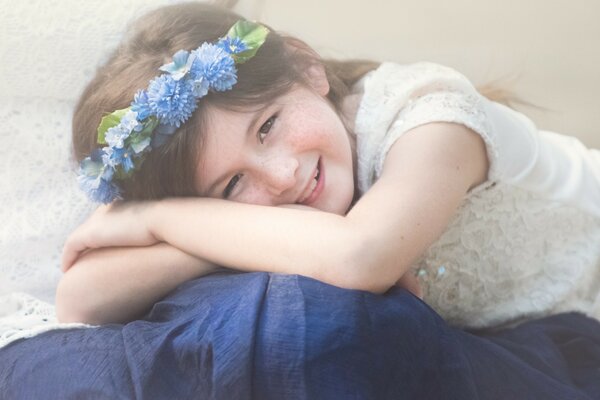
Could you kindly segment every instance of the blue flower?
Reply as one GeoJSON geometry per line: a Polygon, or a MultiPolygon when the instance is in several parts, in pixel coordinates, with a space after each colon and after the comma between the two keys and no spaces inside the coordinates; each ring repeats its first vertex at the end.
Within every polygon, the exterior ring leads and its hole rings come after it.
{"type": "Polygon", "coordinates": [[[116,168],[117,166],[121,166],[124,172],[127,173],[134,169],[135,166],[132,157],[134,154],[133,150],[121,148],[103,147],[104,154],[102,157],[104,164],[113,168],[116,168]]]}
{"type": "Polygon", "coordinates": [[[142,130],[144,126],[138,120],[136,111],[129,110],[122,118],[119,124],[122,128],[128,132],[132,132],[134,131],[138,132],[142,130]]]}
{"type": "Polygon", "coordinates": [[[195,81],[199,81],[203,88],[206,86],[205,80],[211,88],[218,91],[230,90],[237,81],[237,72],[234,61],[230,54],[223,50],[222,48],[210,43],[204,43],[201,47],[193,51],[195,57],[190,70],[191,75],[195,81]]]}
{"type": "Polygon", "coordinates": [[[105,136],[106,143],[110,145],[109,146],[117,148],[122,148],[124,145],[124,141],[130,136],[130,132],[125,129],[119,124],[107,130],[105,136]]]}
{"type": "Polygon", "coordinates": [[[189,52],[184,50],[179,50],[173,57],[173,61],[160,67],[159,70],[167,72],[172,76],[175,81],[179,80],[185,76],[188,72],[190,68],[193,58],[189,60],[189,52]]]}
{"type": "Polygon", "coordinates": [[[210,87],[210,82],[204,77],[201,76],[197,79],[196,79],[192,82],[193,86],[193,94],[196,98],[200,98],[205,96],[208,92],[210,87]]]}
{"type": "Polygon", "coordinates": [[[100,177],[96,177],[84,175],[79,175],[78,179],[80,187],[88,196],[92,201],[97,203],[99,202],[107,204],[116,199],[121,199],[121,192],[119,187],[109,181],[104,180],[100,177]]]}
{"type": "Polygon", "coordinates": [[[151,112],[150,105],[149,107],[147,92],[144,90],[140,90],[134,95],[134,100],[131,104],[131,110],[137,113],[137,120],[141,122],[150,116],[151,112]]]}
{"type": "Polygon", "coordinates": [[[120,189],[115,185],[111,183],[114,171],[111,167],[104,164],[99,158],[103,153],[102,150],[98,149],[93,152],[91,156],[83,160],[80,166],[78,176],[79,187],[85,192],[92,201],[96,202],[109,203],[115,199],[120,197],[120,189]]]}
{"type": "Polygon", "coordinates": [[[221,48],[225,51],[230,54],[238,54],[247,50],[248,48],[245,42],[238,37],[232,38],[228,36],[223,38],[222,38],[217,42],[217,46],[221,48]]]}
{"type": "Polygon", "coordinates": [[[125,140],[131,137],[132,141],[137,141],[139,135],[135,135],[131,136],[132,133],[139,132],[144,129],[144,124],[138,122],[136,112],[129,110],[121,119],[118,125],[110,128],[106,131],[105,138],[106,143],[111,147],[116,148],[123,148],[125,140]]]}
{"type": "Polygon", "coordinates": [[[151,110],[152,114],[157,116],[162,122],[178,127],[190,117],[196,108],[196,99],[193,94],[193,85],[188,79],[176,81],[169,75],[161,75],[151,81],[147,91],[148,103],[151,110]]]}
{"type": "Polygon", "coordinates": [[[112,177],[114,170],[111,168],[107,168],[103,161],[104,153],[103,149],[95,149],[90,156],[84,159],[80,164],[79,175],[83,175],[95,178],[100,177],[105,180],[110,181],[112,177]]]}

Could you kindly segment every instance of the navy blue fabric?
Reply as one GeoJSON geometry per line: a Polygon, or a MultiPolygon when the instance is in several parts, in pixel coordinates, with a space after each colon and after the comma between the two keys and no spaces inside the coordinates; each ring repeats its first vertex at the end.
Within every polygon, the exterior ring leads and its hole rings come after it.
{"type": "Polygon", "coordinates": [[[528,323],[501,332],[475,334],[451,328],[428,306],[404,290],[393,289],[383,296],[336,288],[301,276],[252,273],[213,275],[185,283],[153,308],[145,318],[125,325],[107,325],[99,328],[50,331],[30,339],[20,340],[0,349],[0,399],[340,399],[600,399],[600,323],[578,314],[563,314],[528,323]]]}

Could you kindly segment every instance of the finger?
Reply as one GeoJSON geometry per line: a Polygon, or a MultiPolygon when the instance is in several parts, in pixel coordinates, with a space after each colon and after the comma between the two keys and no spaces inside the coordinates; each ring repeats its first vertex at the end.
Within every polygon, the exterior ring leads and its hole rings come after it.
{"type": "Polygon", "coordinates": [[[397,285],[402,287],[408,290],[416,296],[422,299],[423,297],[423,292],[420,284],[417,277],[410,271],[406,273],[398,280],[397,285]]]}
{"type": "Polygon", "coordinates": [[[81,254],[87,249],[87,246],[68,240],[63,249],[62,259],[61,264],[61,268],[62,272],[67,272],[77,260],[81,254]]]}

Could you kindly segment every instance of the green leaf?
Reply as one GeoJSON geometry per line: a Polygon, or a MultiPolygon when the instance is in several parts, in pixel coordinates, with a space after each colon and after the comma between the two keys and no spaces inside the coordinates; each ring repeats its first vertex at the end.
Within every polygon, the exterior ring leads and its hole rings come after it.
{"type": "Polygon", "coordinates": [[[130,143],[131,147],[134,151],[135,154],[138,154],[144,150],[149,146],[151,142],[151,138],[149,137],[144,137],[140,136],[130,143]]]}
{"type": "Polygon", "coordinates": [[[106,144],[105,137],[106,131],[111,128],[119,124],[122,118],[130,109],[129,106],[128,108],[115,111],[103,117],[100,124],[97,129],[98,135],[97,140],[99,144],[106,144]]]}
{"type": "Polygon", "coordinates": [[[135,169],[128,171],[130,172],[125,172],[121,166],[117,166],[114,173],[114,178],[117,180],[124,180],[128,179],[132,176],[135,169]]]}
{"type": "Polygon", "coordinates": [[[148,119],[143,122],[144,128],[139,132],[134,132],[127,138],[126,144],[132,147],[135,153],[137,154],[144,150],[145,148],[149,146],[151,141],[153,132],[159,122],[157,118],[151,115],[148,119]]]}
{"type": "Polygon", "coordinates": [[[235,38],[239,38],[247,45],[248,49],[240,53],[232,55],[232,56],[237,64],[243,63],[253,57],[265,41],[269,32],[268,28],[260,24],[253,22],[244,20],[240,20],[230,28],[227,36],[233,39],[235,38]]]}
{"type": "Polygon", "coordinates": [[[80,165],[83,171],[86,176],[91,176],[96,177],[102,174],[104,166],[105,165],[101,162],[92,161],[90,157],[88,157],[82,161],[80,165]]]}
{"type": "Polygon", "coordinates": [[[140,135],[147,136],[151,136],[154,130],[157,126],[159,123],[158,119],[154,116],[151,116],[145,120],[144,123],[144,127],[142,131],[141,130],[140,135]]]}

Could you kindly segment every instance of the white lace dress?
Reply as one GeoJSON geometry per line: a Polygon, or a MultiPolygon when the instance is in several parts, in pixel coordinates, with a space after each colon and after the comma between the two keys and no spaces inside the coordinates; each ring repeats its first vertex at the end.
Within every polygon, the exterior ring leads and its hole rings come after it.
{"type": "Polygon", "coordinates": [[[411,128],[430,122],[439,121],[461,123],[479,133],[485,141],[490,165],[487,181],[470,191],[444,233],[426,252],[414,267],[424,290],[424,300],[453,325],[477,328],[513,323],[558,312],[576,310],[600,319],[600,151],[588,149],[574,138],[540,130],[525,116],[481,96],[464,76],[449,68],[430,63],[400,65],[388,63],[381,66],[362,80],[356,90],[364,92],[356,119],[359,189],[364,193],[380,175],[386,154],[396,139],[411,128]]]}

